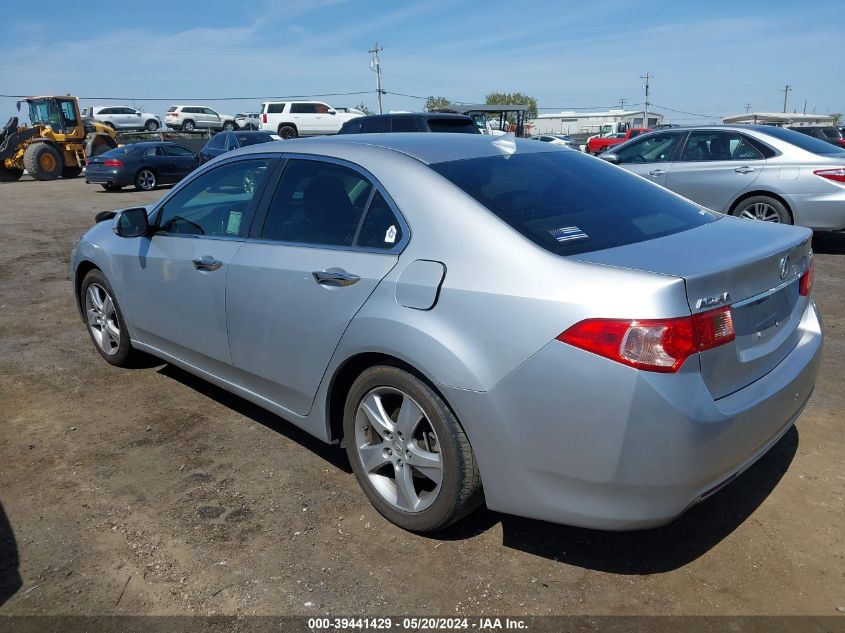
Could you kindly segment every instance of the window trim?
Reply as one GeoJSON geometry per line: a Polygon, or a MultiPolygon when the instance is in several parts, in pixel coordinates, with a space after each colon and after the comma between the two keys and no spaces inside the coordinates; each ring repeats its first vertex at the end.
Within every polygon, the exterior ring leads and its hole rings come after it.
{"type": "Polygon", "coordinates": [[[352,252],[371,253],[386,255],[399,255],[409,243],[411,236],[411,230],[405,218],[385,188],[369,171],[357,164],[341,159],[320,155],[290,153],[286,152],[281,155],[278,168],[272,183],[267,179],[262,195],[261,206],[254,215],[246,241],[252,243],[352,252]],[[273,196],[284,174],[288,160],[306,160],[329,163],[350,169],[369,181],[372,187],[358,223],[352,245],[348,246],[274,240],[262,238],[261,234],[268,215],[273,196]],[[402,238],[390,249],[356,246],[356,242],[376,191],[381,194],[396,218],[402,231],[402,238]]]}
{"type": "Polygon", "coordinates": [[[280,162],[278,154],[261,153],[240,155],[220,163],[215,163],[212,167],[205,169],[199,169],[191,173],[192,177],[186,177],[163,198],[157,202],[148,215],[150,227],[152,228],[151,239],[158,236],[188,239],[196,239],[238,241],[244,241],[249,238],[264,201],[264,197],[268,189],[268,184],[272,179],[275,183],[280,162]],[[253,197],[248,208],[250,215],[248,228],[243,236],[222,236],[181,234],[158,231],[160,214],[168,202],[184,188],[206,174],[236,162],[261,159],[268,160],[267,175],[259,186],[259,190],[253,197]]]}

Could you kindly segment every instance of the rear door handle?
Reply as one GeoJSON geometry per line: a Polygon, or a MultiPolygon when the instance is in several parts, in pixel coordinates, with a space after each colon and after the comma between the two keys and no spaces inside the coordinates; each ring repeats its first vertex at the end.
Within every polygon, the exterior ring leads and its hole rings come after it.
{"type": "Polygon", "coordinates": [[[648,174],[652,176],[659,176],[664,175],[668,172],[667,171],[663,169],[655,169],[648,172],[648,174]]]}
{"type": "Polygon", "coordinates": [[[215,271],[222,267],[223,263],[209,255],[206,255],[198,259],[193,259],[192,262],[194,266],[197,270],[208,271],[215,271]]]}
{"type": "Polygon", "coordinates": [[[314,271],[313,274],[315,280],[318,284],[325,285],[349,286],[355,284],[360,280],[360,276],[350,273],[335,271],[314,271]]]}
{"type": "Polygon", "coordinates": [[[736,171],[734,172],[742,174],[749,173],[756,171],[754,167],[746,166],[741,166],[743,167],[738,167],[733,170],[736,171]]]}

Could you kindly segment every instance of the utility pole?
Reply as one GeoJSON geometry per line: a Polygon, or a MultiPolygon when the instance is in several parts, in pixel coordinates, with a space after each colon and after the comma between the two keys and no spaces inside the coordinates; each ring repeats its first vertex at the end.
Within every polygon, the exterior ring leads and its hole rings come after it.
{"type": "Polygon", "coordinates": [[[746,112],[747,114],[750,110],[752,104],[750,103],[746,103],[745,108],[746,108],[746,112]]]}
{"type": "Polygon", "coordinates": [[[370,65],[372,70],[376,71],[377,79],[377,90],[378,110],[379,114],[383,114],[382,105],[382,96],[383,92],[381,86],[381,73],[379,55],[379,53],[384,49],[377,44],[377,41],[374,47],[368,51],[372,56],[370,65]]]}
{"type": "Polygon", "coordinates": [[[649,107],[650,85],[650,80],[654,78],[648,71],[645,76],[640,76],[644,81],[645,99],[644,116],[643,127],[648,127],[648,111],[649,107]]]}
{"type": "Polygon", "coordinates": [[[625,98],[620,98],[620,109],[624,111],[625,102],[628,100],[625,98]]]}
{"type": "Polygon", "coordinates": [[[804,100],[803,110],[803,114],[807,115],[806,114],[806,110],[807,102],[808,101],[804,100]]]}
{"type": "Polygon", "coordinates": [[[786,84],[783,90],[784,94],[784,99],[783,112],[786,113],[787,111],[787,102],[788,94],[792,89],[792,87],[788,84],[786,84]]]}

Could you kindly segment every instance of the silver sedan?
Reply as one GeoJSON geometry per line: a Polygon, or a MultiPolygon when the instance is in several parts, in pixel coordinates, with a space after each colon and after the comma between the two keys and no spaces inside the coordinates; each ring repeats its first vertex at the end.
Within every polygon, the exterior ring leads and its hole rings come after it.
{"type": "Polygon", "coordinates": [[[811,231],[720,216],[593,157],[543,143],[478,135],[392,134],[306,139],[256,145],[231,152],[204,165],[152,206],[103,213],[72,253],[73,292],[95,349],[110,364],[127,367],[142,351],[172,363],[283,417],[323,441],[344,445],[355,475],[374,508],[399,526],[419,532],[444,528],[480,506],[518,515],[600,529],[632,529],[663,524],[712,494],[761,457],[794,424],[814,388],[822,343],[821,325],[812,296],[811,231]]]}
{"type": "Polygon", "coordinates": [[[599,157],[618,165],[711,209],[736,216],[770,222],[801,225],[820,231],[845,230],[845,150],[815,138],[790,130],[768,126],[741,125],[667,129],[645,134],[599,157]]]}

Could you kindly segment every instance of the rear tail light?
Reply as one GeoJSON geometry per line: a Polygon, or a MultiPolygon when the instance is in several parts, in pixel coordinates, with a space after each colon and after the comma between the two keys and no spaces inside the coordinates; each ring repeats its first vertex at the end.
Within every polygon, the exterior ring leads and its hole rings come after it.
{"type": "Polygon", "coordinates": [[[265,125],[268,121],[267,120],[267,114],[265,113],[263,114],[262,115],[262,121],[265,125]]]}
{"type": "Polygon", "coordinates": [[[845,168],[835,168],[833,169],[817,170],[813,172],[816,175],[826,179],[838,182],[845,183],[845,168]]]}
{"type": "Polygon", "coordinates": [[[845,138],[840,138],[842,139],[838,139],[837,142],[841,147],[845,148],[845,138]]]}
{"type": "Polygon", "coordinates": [[[122,167],[123,165],[123,161],[115,159],[107,159],[104,161],[104,165],[108,167],[122,167]]]}
{"type": "Polygon", "coordinates": [[[687,317],[669,319],[647,320],[588,319],[574,325],[558,336],[558,340],[604,357],[642,370],[669,373],[677,372],[689,356],[734,341],[735,335],[730,306],[724,307],[687,317]]]}
{"type": "Polygon", "coordinates": [[[800,277],[799,286],[800,295],[805,296],[809,296],[813,285],[814,269],[814,262],[811,257],[808,268],[800,277]]]}

